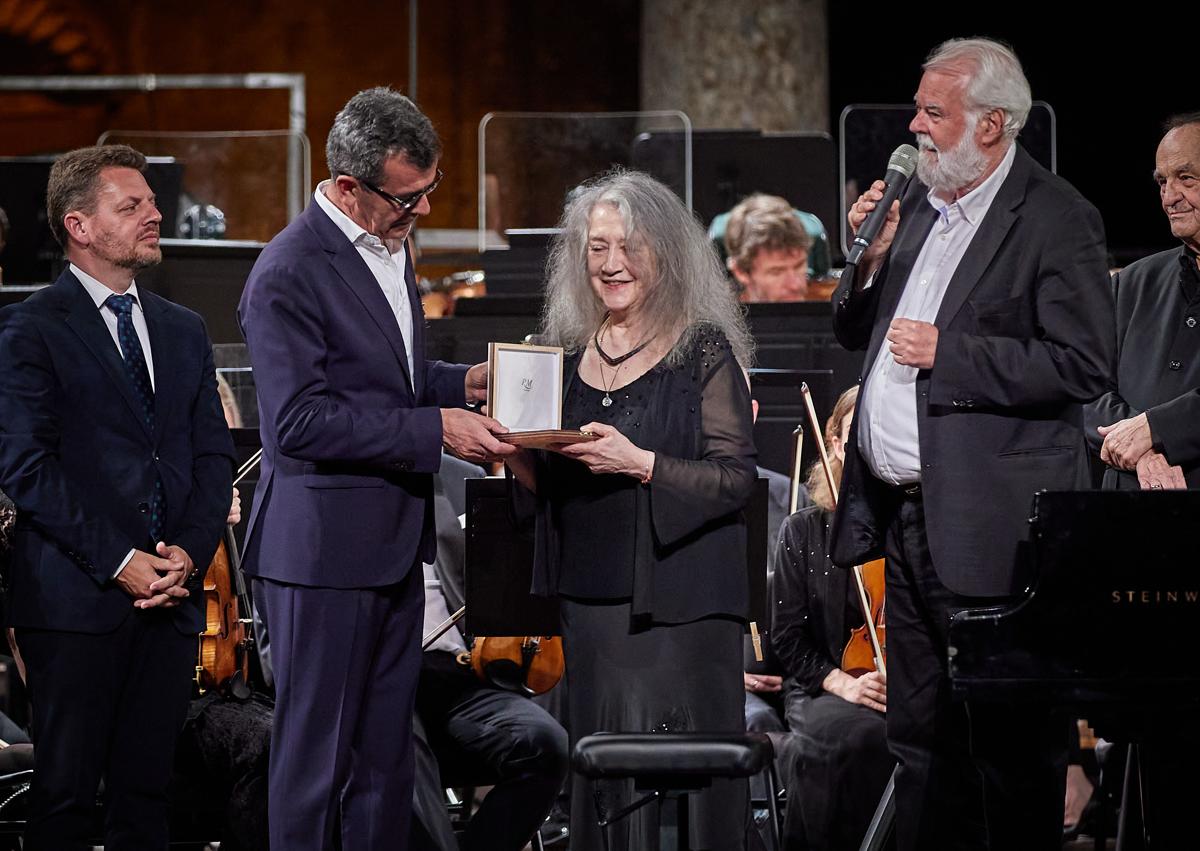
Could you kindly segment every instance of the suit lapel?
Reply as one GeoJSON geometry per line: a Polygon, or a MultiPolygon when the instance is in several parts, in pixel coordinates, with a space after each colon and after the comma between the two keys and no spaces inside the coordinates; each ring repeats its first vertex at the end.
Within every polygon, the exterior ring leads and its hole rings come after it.
{"type": "Polygon", "coordinates": [[[409,299],[412,322],[412,347],[413,367],[414,395],[419,405],[424,389],[424,369],[423,362],[425,350],[424,339],[425,330],[423,310],[416,282],[413,260],[406,240],[405,251],[405,297],[409,299]]]}
{"type": "Polygon", "coordinates": [[[969,244],[948,285],[934,324],[943,331],[954,319],[988,267],[1018,218],[1017,208],[1023,203],[1030,170],[1030,157],[1018,146],[1010,172],[998,191],[976,233],[969,244]]]}
{"type": "Polygon", "coordinates": [[[378,283],[355,247],[320,208],[319,204],[313,204],[302,215],[309,216],[309,225],[318,236],[325,250],[331,255],[329,261],[334,270],[355,295],[386,339],[393,351],[409,384],[410,389],[414,389],[413,378],[408,367],[407,351],[398,325],[391,308],[378,283]]]}
{"type": "Polygon", "coordinates": [[[60,287],[69,310],[65,322],[80,338],[99,362],[120,395],[125,401],[134,418],[149,437],[153,437],[146,425],[142,412],[142,406],[126,370],[118,349],[99,311],[83,286],[68,270],[59,279],[54,286],[60,287]]]}
{"type": "Polygon", "coordinates": [[[146,320],[154,368],[155,433],[156,443],[163,433],[170,408],[174,400],[173,391],[178,389],[177,382],[170,380],[176,374],[175,363],[178,348],[168,342],[173,339],[170,330],[170,322],[162,303],[152,295],[142,290],[143,313],[146,320]]]}

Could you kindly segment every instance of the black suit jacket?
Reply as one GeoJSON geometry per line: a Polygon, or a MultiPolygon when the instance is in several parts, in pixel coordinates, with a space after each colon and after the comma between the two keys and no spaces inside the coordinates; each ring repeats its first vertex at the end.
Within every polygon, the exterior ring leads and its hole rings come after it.
{"type": "MultiPolygon", "coordinates": [[[[130,548],[149,550],[149,504],[157,476],[161,476],[167,503],[163,539],[184,549],[203,573],[212,559],[229,508],[234,451],[217,393],[211,346],[200,316],[142,289],[138,291],[150,337],[155,379],[155,427],[152,434],[137,411],[141,409],[117,348],[101,316],[82,284],[68,270],[51,286],[0,312],[0,485],[18,507],[7,618],[11,626],[97,633],[112,631],[133,611],[132,600],[111,578],[130,548]]],[[[192,596],[173,613],[180,631],[197,632],[203,628],[201,575],[188,584],[192,596]]]]}
{"type": "MultiPolygon", "coordinates": [[[[933,369],[920,371],[916,384],[921,471],[930,552],[939,577],[949,589],[964,595],[1001,596],[1020,590],[1024,578],[1017,569],[1019,542],[1025,539],[1031,498],[1037,490],[1082,487],[1088,482],[1080,406],[1109,389],[1115,334],[1102,222],[1096,209],[1067,183],[1041,167],[1018,146],[1011,169],[950,281],[935,322],[939,336],[933,369]]],[[[848,269],[833,297],[834,330],[844,347],[867,350],[863,379],[869,374],[910,273],[937,215],[927,201],[927,188],[914,179],[902,201],[898,234],[871,288],[855,291],[856,269],[848,269]]],[[[847,449],[841,500],[832,529],[831,557],[844,567],[882,555],[883,537],[896,501],[857,453],[857,416],[847,449]]]]}

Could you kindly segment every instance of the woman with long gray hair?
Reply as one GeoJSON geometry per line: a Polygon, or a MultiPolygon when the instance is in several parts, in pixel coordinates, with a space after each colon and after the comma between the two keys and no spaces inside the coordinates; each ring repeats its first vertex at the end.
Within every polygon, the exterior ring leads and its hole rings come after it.
{"type": "MultiPolygon", "coordinates": [[[[569,730],[573,741],[596,731],[739,731],[743,729],[742,624],[748,612],[744,525],[740,514],[756,478],[750,399],[743,369],[751,359],[752,343],[740,308],[701,226],[670,189],[642,173],[615,170],[576,191],[565,209],[549,263],[543,337],[566,349],[562,426],[594,432],[598,439],[539,454],[520,452],[509,464],[520,481],[537,495],[538,539],[534,591],[559,596],[567,660],[569,730]]],[[[749,795],[745,782],[719,781],[695,798],[689,835],[696,849],[743,848],[749,795]]],[[[572,786],[571,851],[603,849],[592,783],[577,775],[572,786]]],[[[642,809],[613,826],[611,851],[658,847],[642,809]]],[[[610,813],[632,800],[632,784],[604,784],[599,801],[610,813]]]]}

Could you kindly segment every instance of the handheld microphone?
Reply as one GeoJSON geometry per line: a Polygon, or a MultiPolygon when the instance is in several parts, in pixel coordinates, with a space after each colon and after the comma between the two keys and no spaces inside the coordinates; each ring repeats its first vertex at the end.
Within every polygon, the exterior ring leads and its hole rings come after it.
{"type": "Polygon", "coordinates": [[[846,262],[848,266],[857,264],[884,224],[892,204],[899,195],[908,179],[916,169],[918,152],[912,145],[904,144],[897,147],[889,159],[887,170],[884,177],[885,187],[883,198],[866,218],[858,229],[847,256],[846,262]]]}

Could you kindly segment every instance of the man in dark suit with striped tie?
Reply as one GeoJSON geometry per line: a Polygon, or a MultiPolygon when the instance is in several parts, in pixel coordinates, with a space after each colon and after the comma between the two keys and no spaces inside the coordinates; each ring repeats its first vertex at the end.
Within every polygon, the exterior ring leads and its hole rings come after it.
{"type": "Polygon", "coordinates": [[[0,482],[18,509],[6,616],[25,660],[32,701],[36,762],[25,848],[70,851],[90,847],[97,789],[104,778],[106,809],[104,844],[106,849],[166,849],[168,840],[167,795],[174,745],[185,715],[197,649],[195,636],[204,626],[201,574],[213,556],[230,503],[233,448],[217,393],[211,347],[201,317],[137,287],[133,276],[161,260],[158,238],[161,217],[142,173],[146,158],[127,146],[86,148],[62,156],[51,169],[47,198],[50,225],[71,264],[54,284],[0,313],[0,482]]]}

